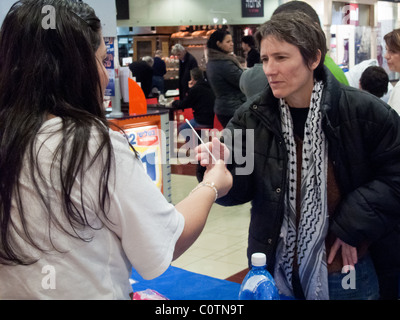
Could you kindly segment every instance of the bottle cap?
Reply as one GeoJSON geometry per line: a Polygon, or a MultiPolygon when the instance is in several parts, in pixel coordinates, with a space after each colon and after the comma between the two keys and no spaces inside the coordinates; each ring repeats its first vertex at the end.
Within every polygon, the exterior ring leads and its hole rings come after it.
{"type": "Polygon", "coordinates": [[[261,266],[265,266],[266,264],[266,255],[263,253],[253,253],[251,257],[251,263],[253,266],[257,266],[257,267],[261,266]]]}

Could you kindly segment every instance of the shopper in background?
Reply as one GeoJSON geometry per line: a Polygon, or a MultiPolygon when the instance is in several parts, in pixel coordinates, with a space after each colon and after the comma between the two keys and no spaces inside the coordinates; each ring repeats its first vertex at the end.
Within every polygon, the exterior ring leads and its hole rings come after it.
{"type": "Polygon", "coordinates": [[[389,78],[387,73],[382,67],[376,66],[371,66],[366,68],[362,74],[360,78],[359,83],[360,89],[367,91],[379,98],[383,97],[387,93],[388,89],[389,78]]]}
{"type": "MultiPolygon", "coordinates": [[[[387,61],[389,69],[395,72],[400,72],[400,29],[395,29],[389,33],[384,36],[384,38],[386,45],[386,53],[384,57],[387,61]]],[[[392,90],[388,103],[392,108],[394,108],[400,115],[400,82],[399,80],[392,90]]]]}
{"type": "Polygon", "coordinates": [[[132,75],[140,85],[143,91],[146,98],[150,97],[152,90],[153,69],[153,65],[154,61],[152,57],[148,56],[144,56],[140,61],[135,61],[130,64],[129,68],[132,73],[132,75]]]}
{"type": "Polygon", "coordinates": [[[179,96],[182,101],[184,99],[189,89],[188,84],[190,80],[190,70],[199,66],[198,65],[196,58],[191,54],[180,44],[175,44],[172,48],[171,53],[177,56],[179,60],[179,96]]]}
{"type": "Polygon", "coordinates": [[[207,77],[214,92],[216,99],[214,107],[214,111],[219,121],[223,127],[225,127],[235,112],[246,99],[245,95],[240,91],[239,83],[243,70],[239,62],[233,54],[233,43],[231,34],[226,30],[222,29],[218,29],[213,33],[211,34],[207,42],[208,60],[206,68],[207,77]]]}
{"type": "Polygon", "coordinates": [[[246,64],[247,68],[250,68],[254,66],[254,64],[259,63],[260,61],[260,56],[259,52],[255,47],[255,42],[253,36],[249,35],[247,36],[242,37],[241,41],[241,45],[246,57],[246,64]]]}
{"type": "Polygon", "coordinates": [[[104,91],[108,82],[108,76],[103,64],[107,56],[106,48],[101,31],[101,23],[92,8],[85,3],[62,0],[24,0],[14,4],[5,18],[0,33],[0,222],[0,299],[128,299],[132,289],[129,282],[132,266],[146,279],[157,277],[168,268],[173,258],[177,258],[194,242],[204,226],[209,211],[216,197],[225,195],[233,182],[222,161],[209,167],[205,176],[206,184],[200,184],[190,195],[175,206],[168,202],[146,173],[141,162],[123,134],[110,130],[102,104],[104,91]],[[42,27],[44,5],[52,5],[57,15],[55,29],[42,27]]]}
{"type": "MultiPolygon", "coordinates": [[[[213,128],[214,122],[214,113],[213,109],[215,100],[215,96],[210,86],[204,77],[203,71],[199,68],[195,68],[190,71],[191,76],[191,80],[188,85],[190,88],[186,96],[183,100],[176,100],[171,104],[176,108],[192,108],[194,118],[189,121],[194,129],[213,128]]],[[[185,129],[190,129],[190,126],[185,122],[179,126],[178,133],[185,129]]]]}
{"type": "MultiPolygon", "coordinates": [[[[347,79],[349,83],[349,86],[351,86],[355,88],[360,88],[360,80],[363,73],[368,67],[377,66],[379,66],[378,61],[377,59],[367,59],[351,67],[351,69],[345,73],[347,79]]],[[[383,101],[387,103],[389,99],[391,93],[393,89],[393,85],[388,81],[387,84],[386,93],[381,97],[380,97],[383,101]]],[[[372,80],[371,83],[370,88],[372,88],[372,80]]],[[[382,77],[385,78],[385,77],[382,73],[382,77]]]]}
{"type": "MultiPolygon", "coordinates": [[[[380,281],[381,297],[397,299],[397,295],[387,295],[387,289],[397,289],[400,266],[400,252],[397,247],[400,239],[400,119],[396,112],[382,101],[365,92],[340,84],[323,64],[326,51],[326,40],[323,30],[303,12],[274,14],[271,20],[260,26],[257,35],[264,70],[270,87],[248,101],[237,111],[227,127],[233,135],[233,141],[239,138],[243,145],[238,150],[230,148],[233,161],[228,167],[234,176],[234,185],[228,194],[217,202],[229,206],[252,202],[248,249],[248,257],[257,252],[265,252],[269,269],[273,274],[281,293],[307,299],[376,299],[379,295],[375,267],[380,276],[391,275],[390,288],[380,281]],[[344,274],[354,267],[352,288],[342,286],[344,274]],[[249,166],[250,161],[255,169],[248,175],[238,175],[237,171],[249,166]],[[247,142],[247,129],[251,129],[251,142],[247,142]],[[243,164],[243,155],[250,154],[248,150],[254,150],[243,164]],[[236,157],[242,162],[236,164],[236,157]]],[[[228,147],[215,139],[208,146],[216,157],[227,159],[228,147]]],[[[204,164],[211,161],[204,146],[198,146],[196,158],[204,164]]]]}
{"type": "Polygon", "coordinates": [[[166,64],[162,58],[162,51],[160,50],[156,50],[154,60],[153,66],[153,70],[152,87],[157,89],[161,95],[165,93],[165,85],[164,76],[166,73],[166,64]]]}
{"type": "Polygon", "coordinates": [[[239,85],[242,92],[246,95],[247,99],[251,97],[256,94],[258,94],[262,91],[266,89],[268,85],[268,81],[263,70],[262,63],[256,63],[253,67],[248,69],[244,70],[240,78],[239,85]]]}

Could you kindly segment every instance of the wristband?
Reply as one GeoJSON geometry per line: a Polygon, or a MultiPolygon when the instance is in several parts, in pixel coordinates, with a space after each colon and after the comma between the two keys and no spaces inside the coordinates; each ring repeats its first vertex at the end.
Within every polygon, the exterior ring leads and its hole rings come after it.
{"type": "Polygon", "coordinates": [[[197,190],[198,189],[204,186],[212,188],[215,192],[215,196],[214,203],[218,198],[218,191],[216,187],[214,182],[200,182],[190,193],[190,194],[197,190]]]}

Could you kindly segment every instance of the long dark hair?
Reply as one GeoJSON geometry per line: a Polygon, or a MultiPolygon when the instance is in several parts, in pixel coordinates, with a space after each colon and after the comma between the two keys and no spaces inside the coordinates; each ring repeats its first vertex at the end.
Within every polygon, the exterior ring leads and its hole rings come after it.
{"type": "Polygon", "coordinates": [[[66,230],[50,209],[50,199],[38,186],[37,190],[43,205],[47,210],[47,219],[72,236],[87,241],[91,240],[81,236],[78,231],[90,225],[87,218],[84,204],[78,207],[72,202],[71,191],[78,178],[82,194],[84,177],[84,167],[91,166],[100,155],[105,157],[103,169],[99,174],[99,202],[102,213],[106,214],[109,196],[107,186],[111,168],[112,150],[107,123],[101,97],[102,93],[95,54],[101,43],[101,24],[93,9],[85,3],[65,0],[21,0],[13,5],[4,20],[0,33],[0,264],[26,264],[35,262],[15,244],[16,237],[20,237],[37,249],[44,251],[28,230],[28,225],[20,194],[21,183],[19,177],[23,165],[29,162],[32,182],[36,186],[46,181],[45,173],[40,171],[37,147],[35,138],[40,128],[51,114],[62,119],[62,137],[52,161],[52,165],[58,160],[60,187],[63,212],[71,227],[66,230]],[[45,16],[41,11],[48,4],[55,9],[55,28],[44,28],[43,23],[45,16]],[[100,133],[98,150],[88,159],[88,140],[93,129],[100,133]],[[23,230],[16,230],[11,216],[12,198],[15,201],[23,230]]]}

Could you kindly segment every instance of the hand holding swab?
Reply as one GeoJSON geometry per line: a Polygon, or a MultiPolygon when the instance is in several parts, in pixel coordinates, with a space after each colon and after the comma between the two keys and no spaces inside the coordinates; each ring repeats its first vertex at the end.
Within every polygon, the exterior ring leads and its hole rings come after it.
{"type": "Polygon", "coordinates": [[[216,163],[217,163],[217,159],[215,157],[211,152],[207,146],[195,130],[189,121],[190,120],[185,119],[185,120],[190,127],[196,135],[197,137],[200,141],[205,147],[208,152],[215,162],[216,163]]]}

